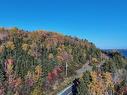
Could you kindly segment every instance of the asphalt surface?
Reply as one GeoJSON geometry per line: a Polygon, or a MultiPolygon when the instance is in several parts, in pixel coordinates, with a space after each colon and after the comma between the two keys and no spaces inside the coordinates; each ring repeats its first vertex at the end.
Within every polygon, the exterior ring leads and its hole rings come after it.
{"type": "MultiPolygon", "coordinates": [[[[76,74],[75,78],[79,78],[83,73],[87,71],[91,71],[92,70],[92,66],[89,65],[89,60],[83,67],[78,70],[76,70],[77,76],[76,74]]],[[[69,86],[57,94],[58,95],[73,95],[72,90],[74,85],[73,84],[69,86]]]]}
{"type": "Polygon", "coordinates": [[[59,93],[56,95],[73,95],[72,92],[72,85],[69,86],[59,93]]]}

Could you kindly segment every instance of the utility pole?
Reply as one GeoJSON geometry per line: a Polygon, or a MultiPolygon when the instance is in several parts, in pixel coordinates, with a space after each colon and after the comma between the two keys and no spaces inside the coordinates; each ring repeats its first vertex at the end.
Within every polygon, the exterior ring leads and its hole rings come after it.
{"type": "Polygon", "coordinates": [[[66,63],[66,75],[67,77],[67,73],[68,65],[66,61],[66,63]]]}
{"type": "Polygon", "coordinates": [[[93,56],[89,55],[89,63],[92,64],[92,57],[93,56]]]}

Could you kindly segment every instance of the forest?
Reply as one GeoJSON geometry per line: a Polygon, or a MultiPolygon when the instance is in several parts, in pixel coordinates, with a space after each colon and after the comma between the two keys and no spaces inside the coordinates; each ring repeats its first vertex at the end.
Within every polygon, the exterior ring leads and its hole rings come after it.
{"type": "Polygon", "coordinates": [[[68,79],[76,75],[75,71],[82,67],[89,60],[89,64],[92,68],[92,71],[85,71],[80,78],[80,83],[78,86],[78,95],[107,95],[106,92],[109,95],[127,95],[127,81],[126,77],[127,71],[127,59],[118,52],[110,52],[102,50],[98,48],[91,42],[86,39],[80,39],[76,37],[72,37],[54,32],[49,32],[41,30],[31,31],[26,31],[15,27],[13,28],[0,28],[0,95],[56,95],[57,91],[59,91],[59,84],[64,82],[68,79]],[[65,68],[68,63],[68,73],[66,76],[65,68]]]}

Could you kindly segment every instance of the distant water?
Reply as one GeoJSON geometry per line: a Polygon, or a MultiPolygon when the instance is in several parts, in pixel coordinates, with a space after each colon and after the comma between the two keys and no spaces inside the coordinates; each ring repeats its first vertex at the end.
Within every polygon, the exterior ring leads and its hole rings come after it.
{"type": "Polygon", "coordinates": [[[119,51],[123,56],[127,57],[127,50],[119,50],[119,51]]]}

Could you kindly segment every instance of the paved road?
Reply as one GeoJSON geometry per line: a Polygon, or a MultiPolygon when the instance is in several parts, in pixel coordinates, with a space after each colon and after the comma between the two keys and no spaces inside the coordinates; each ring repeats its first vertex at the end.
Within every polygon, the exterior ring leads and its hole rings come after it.
{"type": "MultiPolygon", "coordinates": [[[[83,73],[87,71],[91,71],[92,70],[92,66],[89,65],[89,62],[90,61],[86,62],[86,64],[80,69],[76,71],[77,75],[76,74],[75,78],[79,78],[83,73]]],[[[73,95],[72,92],[72,88],[73,84],[69,86],[59,93],[56,95],[73,95]]]]}
{"type": "Polygon", "coordinates": [[[88,62],[84,65],[83,66],[83,67],[78,70],[76,70],[77,75],[76,78],[79,78],[84,72],[88,71],[92,71],[92,66],[89,65],[89,61],[86,61],[88,62]]]}
{"type": "MultiPolygon", "coordinates": [[[[84,72],[88,71],[92,71],[92,66],[89,65],[89,61],[87,61],[83,67],[78,70],[76,70],[77,76],[76,74],[75,78],[79,78],[84,72]]],[[[72,85],[69,86],[59,93],[56,95],[72,95],[72,85]]],[[[105,62],[106,61],[103,61],[96,67],[100,68],[105,62]]]]}
{"type": "Polygon", "coordinates": [[[56,95],[73,95],[72,92],[72,85],[69,86],[59,93],[56,95]]]}

